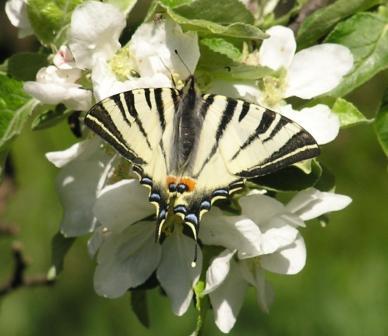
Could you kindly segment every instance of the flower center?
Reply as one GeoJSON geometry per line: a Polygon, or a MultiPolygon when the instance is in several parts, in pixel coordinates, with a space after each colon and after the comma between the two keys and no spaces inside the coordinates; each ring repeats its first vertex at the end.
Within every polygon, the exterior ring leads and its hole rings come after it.
{"type": "Polygon", "coordinates": [[[277,72],[276,77],[272,75],[265,76],[259,80],[259,87],[263,93],[263,99],[266,106],[270,107],[274,107],[278,105],[282,102],[285,93],[286,85],[286,77],[287,71],[283,68],[277,72]]]}
{"type": "Polygon", "coordinates": [[[123,81],[127,80],[132,77],[140,77],[136,69],[134,61],[128,48],[121,48],[112,58],[109,62],[110,67],[112,71],[116,76],[119,81],[123,81]]]}

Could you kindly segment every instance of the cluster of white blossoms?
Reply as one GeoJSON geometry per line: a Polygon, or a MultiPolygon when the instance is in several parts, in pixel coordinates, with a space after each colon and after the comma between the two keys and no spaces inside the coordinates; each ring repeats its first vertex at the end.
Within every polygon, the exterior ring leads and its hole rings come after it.
{"type": "MultiPolygon", "coordinates": [[[[112,172],[119,159],[104,148],[99,139],[91,136],[64,151],[47,153],[47,158],[61,169],[58,178],[60,196],[64,207],[64,216],[60,231],[67,237],[74,237],[90,233],[89,251],[97,260],[94,282],[96,292],[106,297],[115,298],[142,284],[154,274],[171,301],[175,315],[184,315],[192,301],[193,289],[202,273],[206,273],[206,286],[203,295],[209,295],[217,326],[226,334],[233,326],[242,304],[246,288],[250,285],[256,288],[258,305],[267,312],[273,296],[271,288],[265,279],[265,271],[283,274],[295,274],[304,268],[306,258],[306,247],[300,231],[307,221],[326,213],[343,209],[352,201],[349,197],[312,188],[299,192],[285,205],[261,191],[254,190],[239,199],[241,215],[227,214],[215,206],[203,219],[199,236],[202,246],[220,246],[220,253],[212,259],[207,269],[202,269],[202,252],[199,248],[196,266],[192,267],[194,241],[183,234],[181,227],[176,226],[161,244],[154,242],[155,221],[149,219],[156,211],[148,202],[147,190],[129,175],[119,181],[112,179],[112,172]]],[[[72,109],[86,111],[92,106],[92,94],[96,101],[122,91],[145,87],[169,87],[173,85],[171,78],[183,82],[194,71],[200,56],[197,34],[193,32],[183,33],[179,25],[167,19],[141,24],[126,47],[121,47],[118,39],[126,24],[125,15],[113,5],[91,1],[78,6],[73,12],[67,45],[62,46],[53,57],[53,64],[39,71],[36,81],[25,83],[25,90],[45,104],[63,103],[72,109]],[[89,76],[92,86],[92,91],[81,86],[77,80],[84,75],[89,76]],[[174,49],[178,50],[188,69],[175,54],[174,49]]],[[[246,62],[266,66],[277,71],[279,77],[266,77],[260,81],[230,82],[214,80],[210,86],[213,92],[249,100],[271,108],[298,122],[314,136],[319,144],[327,143],[337,136],[340,124],[338,119],[328,106],[322,104],[296,111],[285,100],[292,96],[309,99],[332,90],[353,66],[353,57],[347,48],[333,44],[322,44],[295,53],[296,45],[292,31],[286,27],[274,26],[267,31],[268,37],[257,52],[250,54],[246,62]]]]}

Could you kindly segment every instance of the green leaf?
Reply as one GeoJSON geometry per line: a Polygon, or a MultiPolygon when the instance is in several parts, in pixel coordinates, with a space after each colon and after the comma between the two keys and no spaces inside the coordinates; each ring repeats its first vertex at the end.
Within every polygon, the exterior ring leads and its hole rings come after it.
{"type": "Polygon", "coordinates": [[[388,157],[388,91],[387,91],[384,98],[382,105],[375,119],[374,126],[375,132],[377,136],[379,142],[386,156],[388,157]]]}
{"type": "Polygon", "coordinates": [[[60,122],[75,111],[67,109],[63,104],[60,104],[55,107],[50,107],[46,105],[38,115],[32,122],[31,127],[34,130],[38,130],[47,128],[55,125],[60,122]]]}
{"type": "MultiPolygon", "coordinates": [[[[201,44],[201,55],[196,72],[199,82],[202,81],[201,77],[205,77],[205,82],[209,82],[212,80],[217,79],[235,81],[254,81],[268,75],[274,74],[273,70],[269,68],[261,66],[254,66],[236,62],[222,53],[215,52],[203,44],[201,44]]],[[[202,85],[203,87],[207,85],[202,85]]]]}
{"type": "Polygon", "coordinates": [[[338,22],[354,13],[365,10],[385,1],[383,0],[336,0],[333,4],[324,7],[316,11],[311,15],[306,18],[299,30],[297,36],[298,48],[302,49],[311,45],[329,32],[338,22]]]}
{"type": "Polygon", "coordinates": [[[202,19],[193,19],[187,18],[179,14],[174,10],[166,6],[159,2],[158,2],[152,8],[147,16],[146,20],[152,19],[155,13],[165,13],[173,20],[187,30],[195,31],[204,36],[217,35],[243,39],[260,40],[265,38],[268,36],[262,31],[253,25],[245,23],[237,22],[225,25],[202,19]]]}
{"type": "MultiPolygon", "coordinates": [[[[38,100],[32,99],[24,93],[22,83],[4,75],[0,74],[0,163],[3,164],[7,155],[10,143],[21,131],[33,110],[38,104],[38,100]]],[[[0,177],[2,173],[2,164],[0,167],[0,177]]]]}
{"type": "Polygon", "coordinates": [[[191,3],[194,0],[161,0],[160,2],[167,6],[173,8],[182,5],[191,3]]]}
{"type": "Polygon", "coordinates": [[[24,52],[15,54],[8,59],[8,67],[7,71],[8,75],[17,80],[24,81],[35,81],[37,71],[48,64],[47,60],[47,56],[39,53],[29,52],[24,52]]]}
{"type": "Polygon", "coordinates": [[[62,272],[64,263],[64,259],[69,250],[73,244],[76,238],[66,238],[59,232],[54,235],[51,243],[52,251],[52,266],[49,271],[47,276],[49,280],[53,280],[62,272]]]}
{"type": "Polygon", "coordinates": [[[353,69],[342,81],[336,88],[326,95],[338,97],[344,96],[370,79],[375,75],[388,67],[388,19],[372,13],[361,13],[355,15],[349,19],[337,25],[331,34],[327,37],[326,42],[341,44],[349,48],[354,56],[354,65],[353,69]]]}
{"type": "Polygon", "coordinates": [[[321,191],[332,191],[335,186],[335,177],[333,173],[324,165],[320,164],[322,169],[322,172],[320,177],[316,184],[315,183],[314,187],[321,191]]]}
{"type": "Polygon", "coordinates": [[[217,23],[223,25],[235,23],[237,22],[250,24],[254,24],[254,18],[251,12],[245,7],[243,3],[238,0],[224,0],[220,1],[208,0],[196,0],[189,4],[183,5],[174,9],[176,13],[188,19],[199,19],[217,23]]]}
{"type": "Polygon", "coordinates": [[[200,41],[200,43],[206,46],[213,51],[222,54],[226,56],[232,60],[238,62],[241,58],[242,54],[241,54],[240,50],[231,43],[222,38],[205,38],[200,41]]]}
{"type": "Polygon", "coordinates": [[[52,42],[53,42],[56,36],[70,21],[72,12],[76,6],[83,2],[83,0],[29,0],[27,3],[27,14],[32,27],[36,35],[43,44],[48,46],[52,42]]]}
{"type": "Polygon", "coordinates": [[[338,98],[335,102],[331,109],[339,118],[341,126],[345,128],[363,123],[367,123],[372,122],[366,118],[353,104],[342,98],[338,98]]]}
{"type": "Polygon", "coordinates": [[[140,290],[136,289],[136,290],[131,291],[131,306],[133,311],[138,319],[144,327],[149,328],[150,325],[148,309],[147,296],[147,292],[144,290],[140,290]]]}
{"type": "Polygon", "coordinates": [[[311,171],[308,175],[299,168],[295,166],[290,166],[271,174],[263,176],[258,177],[251,180],[253,182],[267,189],[278,191],[297,191],[302,190],[315,185],[321,177],[322,173],[322,168],[316,160],[311,160],[311,171]]]}
{"type": "Polygon", "coordinates": [[[108,1],[103,1],[105,2],[113,5],[120,9],[123,13],[128,14],[133,8],[137,2],[137,0],[106,0],[108,1]]]}

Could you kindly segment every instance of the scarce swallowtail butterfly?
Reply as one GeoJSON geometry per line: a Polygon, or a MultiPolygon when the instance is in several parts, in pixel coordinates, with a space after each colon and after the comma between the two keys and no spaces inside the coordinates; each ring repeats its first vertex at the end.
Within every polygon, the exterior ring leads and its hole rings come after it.
{"type": "Polygon", "coordinates": [[[196,87],[194,76],[190,75],[182,90],[171,88],[155,88],[137,89],[117,94],[103,100],[95,105],[85,116],[85,124],[102,138],[114,147],[118,153],[133,164],[133,169],[142,184],[150,189],[149,201],[156,206],[157,240],[161,236],[163,224],[170,212],[179,215],[192,231],[193,237],[197,240],[201,217],[205,212],[209,211],[214,201],[228,197],[232,193],[242,188],[246,179],[271,173],[294,163],[319,155],[319,148],[313,137],[300,126],[286,117],[257,105],[219,95],[209,94],[201,95],[196,87]]]}

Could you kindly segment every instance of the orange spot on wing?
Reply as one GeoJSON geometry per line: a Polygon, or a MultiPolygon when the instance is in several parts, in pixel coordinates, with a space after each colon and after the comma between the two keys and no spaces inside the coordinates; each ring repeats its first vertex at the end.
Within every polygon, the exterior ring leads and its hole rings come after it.
{"type": "Polygon", "coordinates": [[[176,184],[177,182],[177,178],[174,176],[167,176],[166,181],[168,187],[171,184],[176,184]]]}
{"type": "Polygon", "coordinates": [[[195,180],[191,178],[183,177],[180,179],[180,183],[185,184],[190,192],[194,190],[196,186],[196,180],[195,180]]]}

